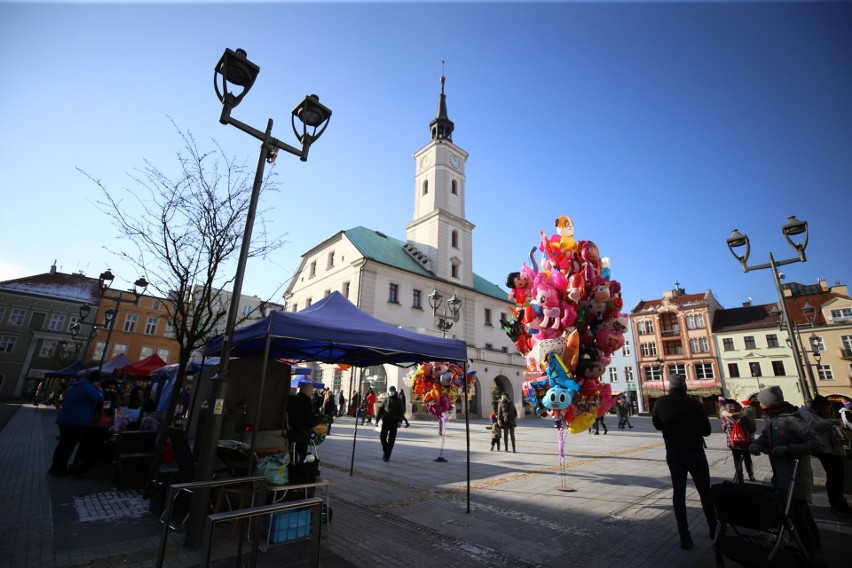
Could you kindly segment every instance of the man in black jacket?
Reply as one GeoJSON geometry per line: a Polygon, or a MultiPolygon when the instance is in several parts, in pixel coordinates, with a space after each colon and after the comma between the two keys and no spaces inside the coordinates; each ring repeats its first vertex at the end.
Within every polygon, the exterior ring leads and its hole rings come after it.
{"type": "Polygon", "coordinates": [[[295,451],[300,461],[304,460],[308,450],[308,442],[314,439],[316,435],[312,428],[321,422],[321,417],[313,412],[312,396],[314,389],[313,384],[309,379],[303,379],[298,384],[298,393],[289,399],[287,406],[288,431],[287,436],[290,443],[295,444],[295,451]]]}
{"type": "Polygon", "coordinates": [[[711,538],[713,538],[716,528],[716,517],[710,490],[709,466],[704,451],[705,444],[703,438],[711,435],[711,425],[702,405],[697,401],[687,396],[686,381],[684,375],[676,375],[670,381],[670,393],[657,400],[652,413],[652,420],[655,428],[662,431],[666,447],[666,460],[671,474],[673,489],[673,506],[679,531],[681,548],[687,550],[694,546],[688,526],[685,497],[686,491],[687,474],[691,475],[699,495],[711,538]]]}
{"type": "Polygon", "coordinates": [[[386,397],[382,405],[383,414],[380,438],[383,450],[383,461],[389,461],[393,448],[397,434],[398,429],[404,418],[405,410],[404,405],[397,394],[395,386],[390,386],[386,397]]]}

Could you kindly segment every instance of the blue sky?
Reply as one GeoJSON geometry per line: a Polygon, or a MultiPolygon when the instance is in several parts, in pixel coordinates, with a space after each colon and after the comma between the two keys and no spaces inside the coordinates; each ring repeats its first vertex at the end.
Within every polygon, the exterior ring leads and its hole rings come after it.
{"type": "Polygon", "coordinates": [[[213,68],[225,48],[243,48],[261,69],[257,82],[233,116],[262,130],[268,118],[275,119],[274,136],[292,143],[288,113],[304,95],[315,92],[334,113],[326,134],[313,146],[308,163],[283,154],[276,163],[281,192],[264,198],[263,207],[272,208],[270,232],[286,233],[288,243],[268,260],[251,260],[243,292],[267,297],[292,275],[303,252],[340,230],[362,225],[402,239],[413,214],[414,152],[429,141],[428,124],[436,113],[443,59],[449,116],[455,123],[454,142],[470,153],[467,168],[467,218],[474,223],[474,271],[498,284],[521,265],[542,230],[550,234],[557,215],[572,216],[578,239],[593,240],[612,262],[612,277],[623,284],[626,311],[641,299],[657,298],[677,281],[691,294],[711,289],[724,307],[778,300],[769,271],[744,274],[724,244],[733,227],[751,236],[753,264],[794,256],[779,230],[791,214],[810,223],[808,261],[783,268],[788,281],[852,284],[848,223],[852,198],[852,4],[811,2],[709,3],[574,2],[524,3],[331,3],[48,4],[0,2],[0,47],[5,56],[0,112],[0,186],[3,196],[0,280],[46,272],[55,259],[61,270],[95,276],[108,267],[129,286],[138,275],[102,248],[119,244],[109,220],[94,205],[100,190],[76,169],[86,170],[113,190],[136,186],[129,176],[147,160],[166,172],[176,171],[175,154],[182,146],[169,117],[207,149],[215,138],[227,152],[253,165],[259,146],[251,136],[217,122],[221,108],[213,90],[213,68]]]}

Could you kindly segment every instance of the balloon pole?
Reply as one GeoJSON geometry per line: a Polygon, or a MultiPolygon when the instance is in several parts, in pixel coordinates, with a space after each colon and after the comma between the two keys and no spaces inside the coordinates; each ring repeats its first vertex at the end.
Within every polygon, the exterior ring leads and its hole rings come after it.
{"type": "Polygon", "coordinates": [[[444,450],[446,438],[446,425],[448,417],[446,413],[444,413],[440,416],[439,421],[440,435],[441,441],[439,455],[434,461],[443,463],[449,461],[443,457],[444,450]]]}
{"type": "Polygon", "coordinates": [[[555,488],[559,491],[566,492],[575,492],[576,489],[566,486],[565,478],[567,474],[565,470],[565,454],[564,450],[565,442],[565,426],[564,421],[558,420],[555,425],[557,433],[558,455],[559,472],[557,474],[560,480],[560,485],[555,488]]]}

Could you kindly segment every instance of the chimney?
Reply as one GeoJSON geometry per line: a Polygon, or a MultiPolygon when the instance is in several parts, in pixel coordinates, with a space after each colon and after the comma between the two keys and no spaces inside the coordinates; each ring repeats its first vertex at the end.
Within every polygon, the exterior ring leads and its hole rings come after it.
{"type": "Polygon", "coordinates": [[[56,274],[57,270],[56,265],[56,260],[54,260],[54,262],[50,269],[49,273],[51,276],[56,274]]]}
{"type": "Polygon", "coordinates": [[[820,290],[824,292],[828,291],[828,287],[825,278],[819,276],[818,281],[818,285],[820,286],[820,290]]]}

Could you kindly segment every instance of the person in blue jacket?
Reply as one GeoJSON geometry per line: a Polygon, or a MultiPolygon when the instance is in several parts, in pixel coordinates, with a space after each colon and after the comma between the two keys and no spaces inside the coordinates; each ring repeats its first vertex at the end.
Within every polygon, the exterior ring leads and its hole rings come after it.
{"type": "Polygon", "coordinates": [[[101,379],[99,371],[94,370],[87,376],[79,379],[69,387],[56,421],[60,431],[59,441],[55,449],[51,466],[47,473],[54,476],[64,476],[68,474],[68,462],[82,438],[95,426],[94,416],[104,399],[103,393],[100,387],[101,379]]]}

